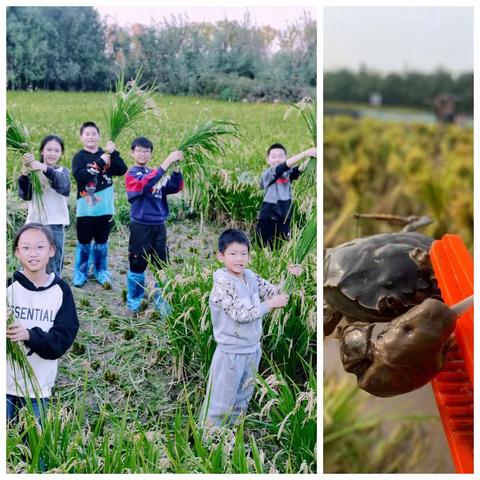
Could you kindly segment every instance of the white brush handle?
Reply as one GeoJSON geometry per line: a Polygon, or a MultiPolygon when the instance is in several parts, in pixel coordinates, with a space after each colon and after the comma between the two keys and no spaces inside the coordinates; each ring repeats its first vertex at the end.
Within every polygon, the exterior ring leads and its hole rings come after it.
{"type": "Polygon", "coordinates": [[[472,293],[472,295],[462,300],[454,305],[450,306],[450,309],[458,316],[460,315],[469,309],[473,304],[474,299],[474,295],[472,293]]]}

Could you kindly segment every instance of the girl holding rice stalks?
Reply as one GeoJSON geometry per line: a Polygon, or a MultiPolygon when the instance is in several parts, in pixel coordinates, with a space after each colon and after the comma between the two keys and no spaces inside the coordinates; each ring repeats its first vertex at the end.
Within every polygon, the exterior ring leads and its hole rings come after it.
{"type": "Polygon", "coordinates": [[[64,229],[69,223],[68,199],[70,192],[70,185],[69,170],[64,167],[57,165],[64,151],[64,141],[56,135],[49,135],[43,138],[40,147],[40,160],[35,160],[34,154],[30,152],[24,154],[23,159],[26,170],[36,172],[41,176],[43,187],[41,197],[37,198],[33,192],[33,186],[27,171],[23,172],[18,179],[18,192],[21,199],[28,201],[28,214],[26,223],[40,223],[48,225],[53,233],[55,245],[55,255],[49,260],[48,271],[60,276],[63,267],[64,229]]]}
{"type": "Polygon", "coordinates": [[[41,421],[43,407],[47,404],[57,373],[58,360],[71,346],[76,336],[79,326],[75,305],[70,287],[54,273],[47,273],[47,263],[55,254],[54,238],[49,228],[38,223],[29,223],[20,228],[14,240],[13,250],[23,269],[14,273],[7,290],[7,303],[13,318],[13,323],[8,325],[6,334],[7,338],[7,423],[15,418],[19,408],[27,404],[32,406],[35,416],[41,421]]]}

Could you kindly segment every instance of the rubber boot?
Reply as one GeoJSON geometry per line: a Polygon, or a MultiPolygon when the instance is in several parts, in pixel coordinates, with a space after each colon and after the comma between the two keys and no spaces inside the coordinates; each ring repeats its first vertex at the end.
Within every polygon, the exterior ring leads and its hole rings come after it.
{"type": "Polygon", "coordinates": [[[155,282],[154,303],[155,310],[159,313],[162,318],[166,317],[172,313],[172,309],[170,305],[167,300],[163,298],[162,290],[159,284],[155,282]]]}
{"type": "Polygon", "coordinates": [[[109,271],[108,270],[108,243],[100,244],[94,242],[93,249],[93,269],[94,275],[97,280],[101,285],[106,287],[108,283],[111,287],[112,283],[112,279],[109,271]]]}
{"type": "Polygon", "coordinates": [[[129,270],[127,274],[127,306],[130,311],[134,312],[138,312],[140,308],[141,302],[144,296],[145,274],[144,272],[140,273],[136,273],[129,270]]]}
{"type": "Polygon", "coordinates": [[[72,280],[72,284],[76,287],[82,287],[86,282],[88,278],[87,267],[88,269],[88,261],[90,249],[90,244],[82,244],[77,242],[75,257],[74,271],[72,280]]]}
{"type": "Polygon", "coordinates": [[[89,257],[88,261],[87,272],[87,277],[89,277],[93,272],[94,259],[93,252],[95,243],[93,240],[90,245],[89,257]]]}

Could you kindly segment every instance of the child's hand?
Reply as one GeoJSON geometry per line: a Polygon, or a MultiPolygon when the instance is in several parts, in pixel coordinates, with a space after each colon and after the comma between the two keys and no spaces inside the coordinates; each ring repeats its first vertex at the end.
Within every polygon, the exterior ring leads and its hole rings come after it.
{"type": "Polygon", "coordinates": [[[272,309],[275,308],[281,308],[287,305],[289,298],[289,296],[285,294],[277,294],[279,295],[275,295],[266,301],[268,306],[272,309]]]}
{"type": "Polygon", "coordinates": [[[108,141],[106,144],[105,150],[110,154],[111,154],[116,150],[116,146],[114,142],[112,141],[108,141]]]}
{"type": "Polygon", "coordinates": [[[35,159],[33,153],[25,153],[23,156],[23,161],[24,165],[29,166],[35,159]]]}
{"type": "Polygon", "coordinates": [[[23,327],[19,325],[13,325],[7,328],[7,338],[8,338],[12,341],[16,342],[23,341],[29,341],[30,339],[30,335],[28,330],[23,327]]]}
{"type": "Polygon", "coordinates": [[[168,156],[163,163],[162,166],[165,170],[173,164],[183,159],[184,156],[182,151],[172,151],[168,156]]]}
{"type": "Polygon", "coordinates": [[[317,150],[314,146],[314,148],[309,149],[305,151],[305,156],[308,157],[317,157],[317,150]]]}
{"type": "Polygon", "coordinates": [[[110,154],[105,152],[105,153],[102,154],[100,158],[105,162],[107,169],[110,166],[111,160],[110,154]]]}
{"type": "Polygon", "coordinates": [[[29,167],[33,170],[35,171],[39,171],[46,172],[47,168],[47,165],[44,164],[39,161],[34,160],[29,163],[29,167]]]}
{"type": "Polygon", "coordinates": [[[184,156],[182,151],[172,151],[167,158],[167,161],[170,163],[168,164],[172,164],[179,161],[183,159],[184,156]]]}
{"type": "Polygon", "coordinates": [[[289,264],[287,268],[288,273],[289,273],[297,277],[301,275],[303,270],[302,266],[298,264],[289,264]]]}

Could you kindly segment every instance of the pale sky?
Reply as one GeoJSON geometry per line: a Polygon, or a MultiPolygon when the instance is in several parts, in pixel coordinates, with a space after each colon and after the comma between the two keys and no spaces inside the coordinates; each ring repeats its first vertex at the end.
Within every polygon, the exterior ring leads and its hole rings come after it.
{"type": "Polygon", "coordinates": [[[431,72],[440,67],[455,73],[473,71],[473,7],[325,7],[324,12],[324,69],[328,71],[339,68],[357,69],[362,62],[369,68],[384,72],[411,70],[431,72]]]}
{"type": "Polygon", "coordinates": [[[242,21],[247,10],[250,14],[251,23],[259,25],[268,25],[277,29],[282,29],[299,19],[303,18],[305,12],[309,13],[311,19],[316,21],[316,8],[312,6],[302,6],[300,2],[298,7],[256,7],[252,6],[246,7],[195,7],[191,6],[173,7],[125,7],[103,6],[95,7],[102,17],[108,16],[117,23],[121,25],[136,23],[150,24],[152,18],[158,22],[165,18],[170,19],[172,15],[181,15],[182,17],[186,14],[189,21],[196,22],[204,21],[213,22],[226,19],[242,21]]]}

